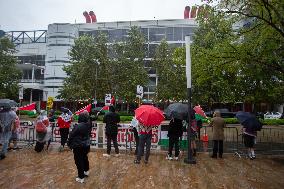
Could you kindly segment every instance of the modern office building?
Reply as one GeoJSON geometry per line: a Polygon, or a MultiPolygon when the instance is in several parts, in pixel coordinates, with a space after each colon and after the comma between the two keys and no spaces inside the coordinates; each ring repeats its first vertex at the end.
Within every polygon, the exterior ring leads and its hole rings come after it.
{"type": "MultiPolygon", "coordinates": [[[[33,101],[46,101],[48,96],[57,97],[59,88],[63,86],[63,80],[68,75],[61,69],[65,66],[70,64],[70,58],[68,53],[74,44],[75,39],[84,34],[90,34],[96,36],[101,30],[108,35],[109,43],[122,41],[126,38],[128,30],[133,26],[138,26],[144,35],[146,40],[145,44],[147,51],[145,58],[145,68],[148,68],[149,80],[148,86],[144,87],[144,100],[149,101],[153,99],[157,82],[157,76],[154,69],[151,68],[150,60],[153,58],[155,50],[162,40],[165,39],[171,47],[176,47],[183,46],[185,42],[185,36],[188,35],[192,36],[197,26],[195,19],[176,19],[174,20],[156,20],[134,21],[112,22],[101,22],[74,24],[64,23],[56,23],[48,25],[48,29],[35,31],[11,31],[6,33],[11,39],[16,46],[17,51],[16,55],[19,60],[19,66],[23,71],[23,77],[20,83],[24,89],[24,100],[33,101]]],[[[55,99],[58,101],[61,99],[55,99]]]]}

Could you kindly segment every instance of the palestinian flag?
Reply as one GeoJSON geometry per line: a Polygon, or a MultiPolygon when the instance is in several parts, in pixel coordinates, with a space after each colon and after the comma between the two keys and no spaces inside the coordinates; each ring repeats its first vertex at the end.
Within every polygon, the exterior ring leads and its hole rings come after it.
{"type": "Polygon", "coordinates": [[[93,105],[89,104],[88,105],[75,112],[76,115],[78,115],[86,110],[87,111],[90,113],[91,109],[91,106],[93,105]]]}
{"type": "Polygon", "coordinates": [[[36,107],[36,103],[32,103],[27,105],[26,105],[18,108],[19,111],[23,112],[27,112],[28,115],[32,115],[36,114],[36,109],[35,111],[36,107]]]}
{"type": "Polygon", "coordinates": [[[202,106],[198,105],[193,108],[195,111],[195,119],[197,120],[201,120],[204,124],[204,122],[208,122],[208,119],[205,113],[201,107],[202,106]]]}

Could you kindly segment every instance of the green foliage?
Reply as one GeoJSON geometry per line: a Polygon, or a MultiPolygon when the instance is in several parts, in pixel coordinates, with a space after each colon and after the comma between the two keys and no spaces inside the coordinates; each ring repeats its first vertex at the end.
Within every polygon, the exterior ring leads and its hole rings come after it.
{"type": "Polygon", "coordinates": [[[284,98],[279,98],[284,91],[284,87],[283,83],[284,77],[284,66],[283,62],[284,58],[283,48],[284,38],[279,30],[272,26],[274,22],[282,31],[284,26],[280,26],[277,20],[283,16],[283,7],[281,8],[279,1],[255,1],[257,0],[245,1],[224,1],[211,8],[207,6],[206,17],[200,14],[198,18],[199,27],[196,32],[193,40],[192,51],[193,97],[194,103],[206,102],[210,106],[214,102],[236,102],[240,101],[244,102],[248,101],[253,103],[262,102],[278,103],[280,104],[284,102],[284,98]],[[265,2],[271,4],[266,7],[260,3],[265,2]],[[282,13],[279,16],[276,12],[282,13]],[[267,10],[270,9],[271,13],[267,10]]]}
{"type": "Polygon", "coordinates": [[[118,115],[123,116],[134,116],[134,114],[132,113],[126,112],[128,111],[120,111],[119,110],[118,115]]]}
{"type": "Polygon", "coordinates": [[[120,116],[121,123],[122,122],[127,122],[132,120],[133,118],[133,116],[120,116]]]}
{"type": "Polygon", "coordinates": [[[239,124],[238,120],[236,119],[238,118],[224,118],[226,124],[239,124]]]}
{"type": "Polygon", "coordinates": [[[170,100],[175,101],[186,100],[186,87],[185,64],[185,50],[182,48],[170,49],[168,44],[164,39],[157,48],[154,59],[153,66],[156,70],[158,77],[158,82],[156,90],[156,101],[162,101],[162,102],[170,100]]]}
{"type": "Polygon", "coordinates": [[[113,73],[112,78],[115,82],[114,91],[115,95],[121,97],[125,98],[127,102],[134,102],[136,98],[136,89],[137,85],[145,86],[148,81],[148,75],[144,67],[144,58],[146,54],[146,50],[144,46],[145,40],[143,35],[140,31],[138,27],[132,27],[128,33],[127,38],[124,42],[117,43],[113,46],[115,54],[115,58],[112,63],[113,63],[114,75],[113,73]]]}
{"type": "Polygon", "coordinates": [[[16,67],[17,63],[17,59],[13,56],[13,53],[15,53],[15,49],[13,44],[9,39],[5,37],[1,37],[0,40],[0,98],[3,98],[18,99],[18,87],[19,79],[21,78],[21,74],[20,70],[16,67]]]}
{"type": "Polygon", "coordinates": [[[265,119],[260,121],[263,123],[261,124],[266,125],[284,125],[284,119],[265,119]]]}
{"type": "Polygon", "coordinates": [[[110,78],[112,74],[111,69],[110,61],[108,57],[107,38],[105,34],[101,33],[95,38],[91,37],[93,36],[84,35],[75,40],[75,44],[72,48],[70,52],[71,59],[72,61],[70,66],[66,66],[64,69],[68,76],[64,81],[64,85],[62,89],[60,89],[60,93],[59,97],[68,100],[91,99],[96,95],[97,99],[99,98],[104,99],[105,94],[111,92],[111,88],[112,86],[110,78]]]}

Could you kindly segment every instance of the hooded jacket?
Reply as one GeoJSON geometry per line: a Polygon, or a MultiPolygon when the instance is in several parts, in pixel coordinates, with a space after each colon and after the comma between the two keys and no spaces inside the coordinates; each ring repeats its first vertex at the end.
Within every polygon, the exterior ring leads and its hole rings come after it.
{"type": "Polygon", "coordinates": [[[75,126],[69,135],[69,137],[68,146],[72,149],[80,147],[86,147],[90,146],[90,139],[91,131],[92,127],[87,116],[86,119],[82,120],[81,121],[79,116],[79,121],[78,119],[79,124],[75,126]]]}
{"type": "Polygon", "coordinates": [[[181,137],[183,133],[183,127],[182,120],[176,119],[172,119],[169,124],[168,137],[181,137]]]}
{"type": "Polygon", "coordinates": [[[113,112],[108,112],[104,117],[103,122],[106,123],[106,134],[109,135],[117,135],[118,131],[118,125],[117,125],[120,121],[120,117],[117,113],[113,112]]]}

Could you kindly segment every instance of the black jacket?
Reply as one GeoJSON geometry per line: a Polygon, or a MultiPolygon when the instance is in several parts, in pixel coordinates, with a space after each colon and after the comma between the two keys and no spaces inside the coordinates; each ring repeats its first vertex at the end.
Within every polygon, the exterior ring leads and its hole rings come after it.
{"type": "Polygon", "coordinates": [[[91,131],[92,127],[88,121],[88,123],[82,122],[77,125],[76,124],[71,132],[70,131],[69,137],[68,146],[72,149],[80,147],[86,147],[90,146],[90,139],[91,131]]]}
{"type": "Polygon", "coordinates": [[[118,131],[118,124],[120,121],[120,117],[117,113],[113,112],[108,112],[104,117],[103,122],[106,123],[106,134],[109,135],[117,135],[118,131]]]}
{"type": "Polygon", "coordinates": [[[183,127],[182,120],[176,119],[172,119],[169,124],[168,137],[181,137],[183,133],[183,127]]]}

